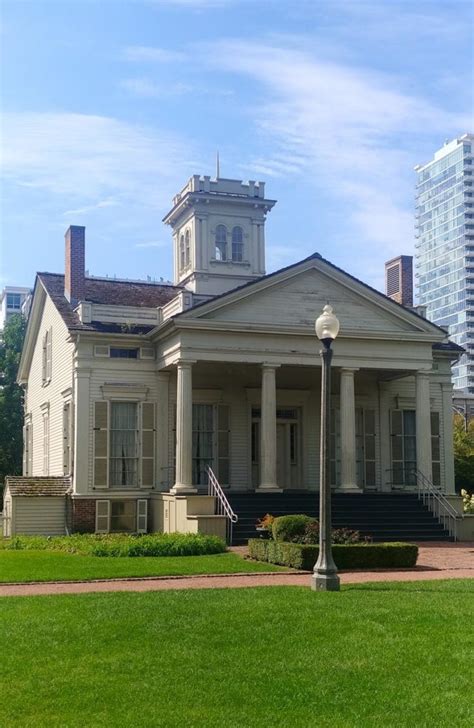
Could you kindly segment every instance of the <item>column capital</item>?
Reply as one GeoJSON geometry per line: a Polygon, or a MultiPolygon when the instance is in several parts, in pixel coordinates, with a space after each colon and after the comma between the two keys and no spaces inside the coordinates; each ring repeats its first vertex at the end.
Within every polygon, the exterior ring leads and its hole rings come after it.
{"type": "Polygon", "coordinates": [[[263,362],[261,365],[262,369],[269,369],[267,370],[273,369],[275,370],[281,367],[281,364],[276,364],[267,362],[263,362]]]}
{"type": "Polygon", "coordinates": [[[417,370],[416,373],[416,378],[421,378],[425,377],[427,378],[430,376],[431,372],[432,371],[424,369],[422,370],[417,370]]]}
{"type": "Polygon", "coordinates": [[[340,373],[343,374],[348,375],[352,375],[361,370],[359,368],[345,367],[341,367],[340,369],[340,373]]]}
{"type": "Polygon", "coordinates": [[[187,368],[191,368],[194,363],[195,365],[196,361],[196,360],[181,359],[177,359],[176,366],[181,369],[187,368]]]}
{"type": "Polygon", "coordinates": [[[165,382],[169,381],[170,376],[171,372],[167,371],[161,371],[161,370],[156,372],[157,379],[162,381],[165,382]]]}
{"type": "MultiPolygon", "coordinates": [[[[453,386],[452,382],[442,382],[441,384],[441,388],[444,393],[444,391],[449,392],[453,392],[453,386]]],[[[462,397],[459,399],[463,399],[462,397]]]]}

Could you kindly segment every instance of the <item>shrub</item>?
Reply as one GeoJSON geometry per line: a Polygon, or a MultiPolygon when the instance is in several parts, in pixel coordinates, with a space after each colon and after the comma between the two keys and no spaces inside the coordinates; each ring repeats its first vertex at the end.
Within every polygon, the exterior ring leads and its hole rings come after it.
{"type": "MultiPolygon", "coordinates": [[[[334,559],[339,569],[346,570],[354,569],[397,568],[410,568],[415,566],[418,554],[418,546],[414,544],[392,542],[375,544],[367,543],[334,545],[333,550],[334,559]]],[[[258,560],[304,570],[312,570],[317,560],[319,549],[316,545],[249,539],[249,557],[258,560]]]]}
{"type": "Polygon", "coordinates": [[[300,514],[296,515],[288,515],[275,518],[273,522],[272,533],[275,541],[294,542],[301,542],[304,536],[307,525],[317,523],[316,519],[306,515],[300,514]]]}
{"type": "Polygon", "coordinates": [[[470,494],[466,489],[462,489],[461,494],[463,501],[463,512],[467,514],[474,514],[474,493],[470,494]]]}
{"type": "Polygon", "coordinates": [[[0,540],[0,548],[7,550],[46,550],[102,557],[108,556],[113,557],[168,556],[197,555],[221,553],[226,551],[226,545],[219,537],[200,534],[165,533],[155,533],[143,535],[119,534],[74,534],[70,536],[57,536],[53,537],[39,536],[15,536],[9,539],[0,540]]]}

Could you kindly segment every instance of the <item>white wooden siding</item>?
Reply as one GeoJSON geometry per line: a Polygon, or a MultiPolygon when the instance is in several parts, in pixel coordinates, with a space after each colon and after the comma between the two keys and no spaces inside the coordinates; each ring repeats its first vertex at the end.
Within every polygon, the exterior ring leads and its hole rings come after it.
{"type": "Polygon", "coordinates": [[[60,535],[65,534],[65,497],[18,497],[14,499],[14,521],[12,524],[12,533],[20,534],[39,535],[60,535]]]}
{"type": "Polygon", "coordinates": [[[64,399],[61,393],[72,386],[72,365],[74,344],[68,341],[69,333],[52,301],[46,296],[44,309],[33,354],[28,382],[28,405],[27,414],[31,414],[33,429],[32,456],[32,475],[43,475],[43,427],[41,406],[49,402],[49,476],[63,476],[63,455],[62,422],[64,399]],[[42,377],[43,351],[43,338],[46,331],[52,328],[51,381],[44,387],[42,377]]]}

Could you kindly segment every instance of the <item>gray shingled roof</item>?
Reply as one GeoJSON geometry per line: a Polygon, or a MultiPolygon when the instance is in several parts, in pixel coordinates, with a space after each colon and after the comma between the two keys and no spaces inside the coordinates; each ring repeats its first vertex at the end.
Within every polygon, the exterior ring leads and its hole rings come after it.
{"type": "MultiPolygon", "coordinates": [[[[87,302],[109,305],[117,305],[153,308],[163,306],[175,297],[183,288],[170,285],[122,281],[113,279],[107,279],[85,278],[85,298],[87,302]]],[[[82,324],[73,307],[64,295],[64,275],[40,272],[38,276],[63,319],[68,329],[83,331],[109,331],[113,333],[123,333],[117,325],[94,322],[82,324]]],[[[127,333],[148,333],[154,326],[147,327],[138,325],[127,328],[127,333]]]]}
{"type": "Polygon", "coordinates": [[[6,486],[9,490],[12,496],[33,497],[43,497],[62,496],[66,495],[71,487],[71,477],[53,477],[7,476],[5,482],[6,486]]]}

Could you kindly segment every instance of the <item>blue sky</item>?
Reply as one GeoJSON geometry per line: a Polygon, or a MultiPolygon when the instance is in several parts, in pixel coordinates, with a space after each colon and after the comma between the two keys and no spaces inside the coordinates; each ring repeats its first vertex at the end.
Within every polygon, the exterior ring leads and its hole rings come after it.
{"type": "Polygon", "coordinates": [[[1,85],[3,169],[0,284],[32,285],[36,270],[63,271],[63,233],[69,224],[86,225],[87,267],[93,274],[137,278],[172,278],[171,235],[161,221],[173,196],[193,173],[214,174],[216,149],[220,150],[221,176],[265,180],[268,197],[279,200],[267,221],[267,272],[296,261],[316,251],[370,284],[383,288],[383,262],[394,255],[413,253],[414,164],[428,160],[445,139],[473,130],[472,2],[462,0],[413,2],[348,0],[59,0],[3,0],[1,21],[2,77],[1,85]]]}

